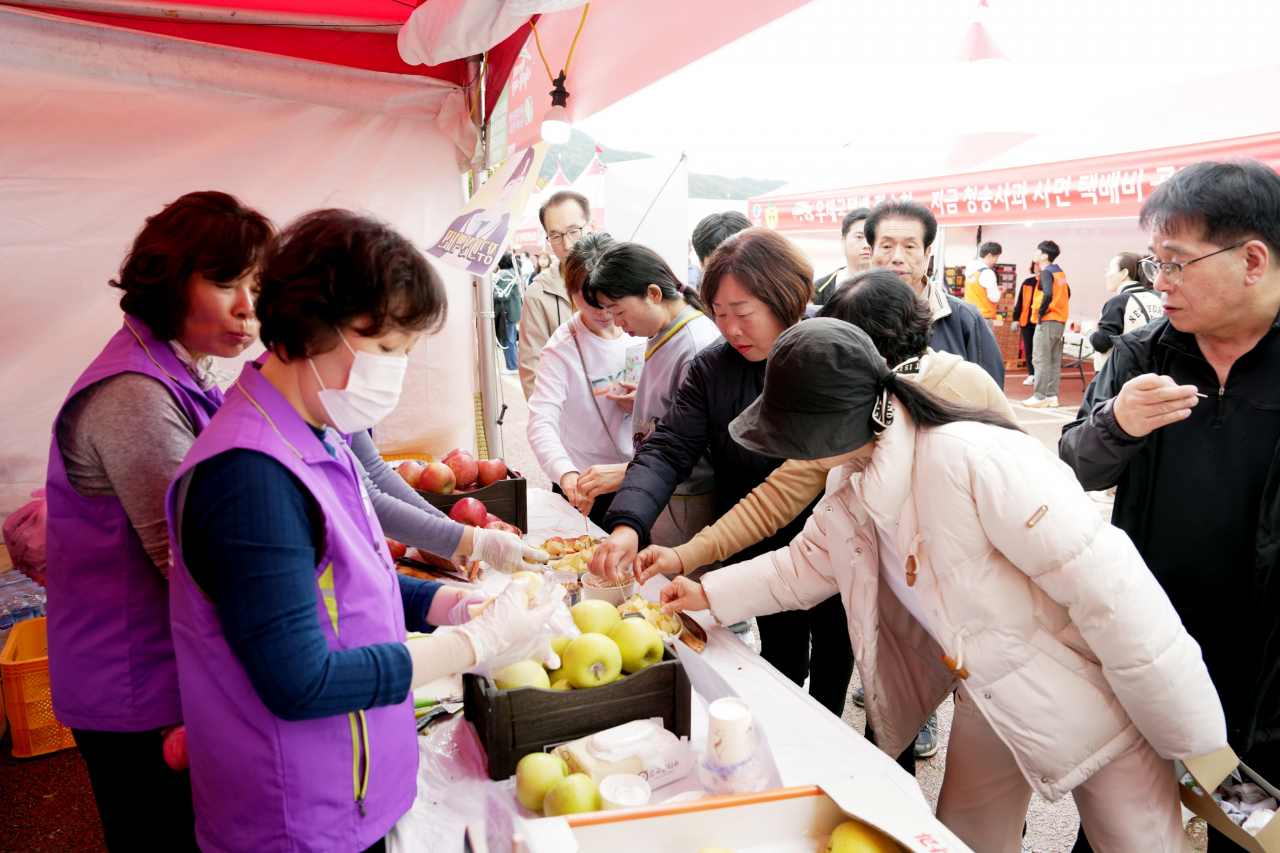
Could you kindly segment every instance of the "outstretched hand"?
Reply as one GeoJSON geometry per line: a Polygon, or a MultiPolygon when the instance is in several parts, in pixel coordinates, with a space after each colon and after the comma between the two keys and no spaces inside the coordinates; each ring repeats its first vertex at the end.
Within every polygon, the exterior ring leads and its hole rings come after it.
{"type": "Polygon", "coordinates": [[[668,575],[675,574],[683,574],[684,569],[682,561],[673,549],[664,546],[652,545],[638,554],[633,565],[633,571],[636,581],[641,584],[658,574],[668,575]]]}
{"type": "Polygon", "coordinates": [[[608,538],[595,549],[589,567],[590,573],[605,581],[616,583],[624,580],[627,572],[635,560],[638,548],[639,540],[637,532],[627,525],[620,525],[615,528],[608,538]]]}
{"type": "Polygon", "coordinates": [[[698,583],[682,576],[674,580],[663,589],[660,595],[661,606],[660,612],[664,614],[678,613],[685,611],[709,610],[710,605],[702,586],[698,583]]]}

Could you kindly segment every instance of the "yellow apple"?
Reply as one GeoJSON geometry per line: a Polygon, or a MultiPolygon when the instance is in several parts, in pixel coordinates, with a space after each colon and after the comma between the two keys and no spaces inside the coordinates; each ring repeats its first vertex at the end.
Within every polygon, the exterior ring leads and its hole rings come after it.
{"type": "Polygon", "coordinates": [[[548,817],[570,814],[597,811],[601,809],[602,803],[598,788],[589,775],[579,773],[570,775],[551,788],[544,800],[544,814],[548,817]]]}
{"type": "Polygon", "coordinates": [[[551,689],[556,690],[572,690],[573,688],[572,684],[566,679],[560,679],[552,683],[551,689]]]}
{"type": "Polygon", "coordinates": [[[598,599],[588,599],[579,602],[571,608],[571,613],[576,626],[584,633],[595,633],[606,635],[622,620],[615,606],[606,601],[598,599]]]}
{"type": "Polygon", "coordinates": [[[596,633],[584,633],[569,644],[565,651],[562,670],[573,687],[581,689],[600,686],[612,682],[620,675],[622,663],[621,653],[616,643],[607,636],[596,633]]]}
{"type": "Polygon", "coordinates": [[[530,660],[524,660],[502,668],[492,673],[492,677],[498,689],[510,689],[529,686],[543,688],[550,688],[550,681],[546,672],[538,662],[530,660]]]}
{"type": "Polygon", "coordinates": [[[522,806],[533,811],[542,811],[545,796],[553,787],[570,775],[570,770],[566,762],[556,754],[536,752],[522,757],[516,767],[516,789],[518,799],[522,806]]]}
{"type": "Polygon", "coordinates": [[[622,669],[628,673],[634,673],[663,659],[664,647],[661,632],[642,618],[631,618],[623,620],[611,630],[609,637],[618,645],[622,658],[622,669]]]}
{"type": "Polygon", "coordinates": [[[569,637],[556,637],[551,639],[550,646],[557,656],[563,657],[564,651],[573,638],[569,637]]]}
{"type": "Polygon", "coordinates": [[[833,832],[826,848],[826,853],[903,853],[903,848],[889,837],[864,823],[850,820],[838,825],[833,832]]]}

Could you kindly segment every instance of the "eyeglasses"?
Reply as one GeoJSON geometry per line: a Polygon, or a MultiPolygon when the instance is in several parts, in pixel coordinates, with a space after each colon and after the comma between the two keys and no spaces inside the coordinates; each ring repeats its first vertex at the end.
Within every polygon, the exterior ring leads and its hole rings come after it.
{"type": "Polygon", "coordinates": [[[1186,262],[1163,262],[1150,258],[1142,259],[1139,263],[1141,270],[1154,285],[1157,275],[1163,273],[1167,283],[1175,286],[1181,284],[1183,277],[1183,268],[1206,258],[1239,248],[1248,241],[1241,241],[1232,245],[1186,262]]]}
{"type": "Polygon", "coordinates": [[[574,243],[582,236],[585,225],[568,229],[562,233],[554,233],[548,234],[548,239],[551,244],[557,246],[561,244],[566,238],[570,238],[574,243]]]}

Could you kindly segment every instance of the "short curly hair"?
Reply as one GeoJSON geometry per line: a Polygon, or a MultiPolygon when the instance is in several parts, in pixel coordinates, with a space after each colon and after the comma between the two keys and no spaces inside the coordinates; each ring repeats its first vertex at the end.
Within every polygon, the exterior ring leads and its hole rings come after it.
{"type": "Polygon", "coordinates": [[[340,330],[349,326],[365,337],[376,337],[392,330],[436,331],[447,318],[447,296],[439,274],[411,242],[383,222],[345,210],[326,209],[309,212],[290,224],[273,242],[263,258],[260,276],[261,288],[256,310],[261,324],[261,340],[269,350],[282,350],[289,361],[327,352],[339,344],[340,330]],[[368,318],[367,326],[353,326],[360,318],[368,318]]]}
{"type": "Polygon", "coordinates": [[[111,285],[124,291],[119,304],[123,311],[144,321],[158,340],[175,340],[188,308],[188,286],[194,273],[219,283],[232,282],[257,265],[275,230],[268,219],[229,194],[216,191],[190,192],[167,205],[160,213],[148,217],[111,285]]]}
{"type": "Polygon", "coordinates": [[[822,309],[819,316],[838,319],[860,327],[871,339],[877,350],[891,368],[925,352],[930,342],[933,322],[932,312],[925,300],[895,274],[883,268],[872,268],[858,273],[842,285],[822,309]]]}

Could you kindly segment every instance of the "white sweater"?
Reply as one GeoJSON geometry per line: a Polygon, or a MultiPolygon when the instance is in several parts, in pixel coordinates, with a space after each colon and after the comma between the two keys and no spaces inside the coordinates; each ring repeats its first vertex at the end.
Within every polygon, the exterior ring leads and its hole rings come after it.
{"type": "Polygon", "coordinates": [[[570,471],[584,472],[594,464],[612,464],[629,461],[633,454],[630,417],[605,395],[620,392],[627,348],[644,340],[625,334],[614,340],[605,340],[591,333],[585,326],[580,315],[575,313],[571,319],[556,329],[542,351],[529,404],[527,437],[542,470],[556,484],[570,471]],[[610,430],[606,433],[592,400],[573,337],[574,333],[581,348],[596,401],[610,430]]]}

